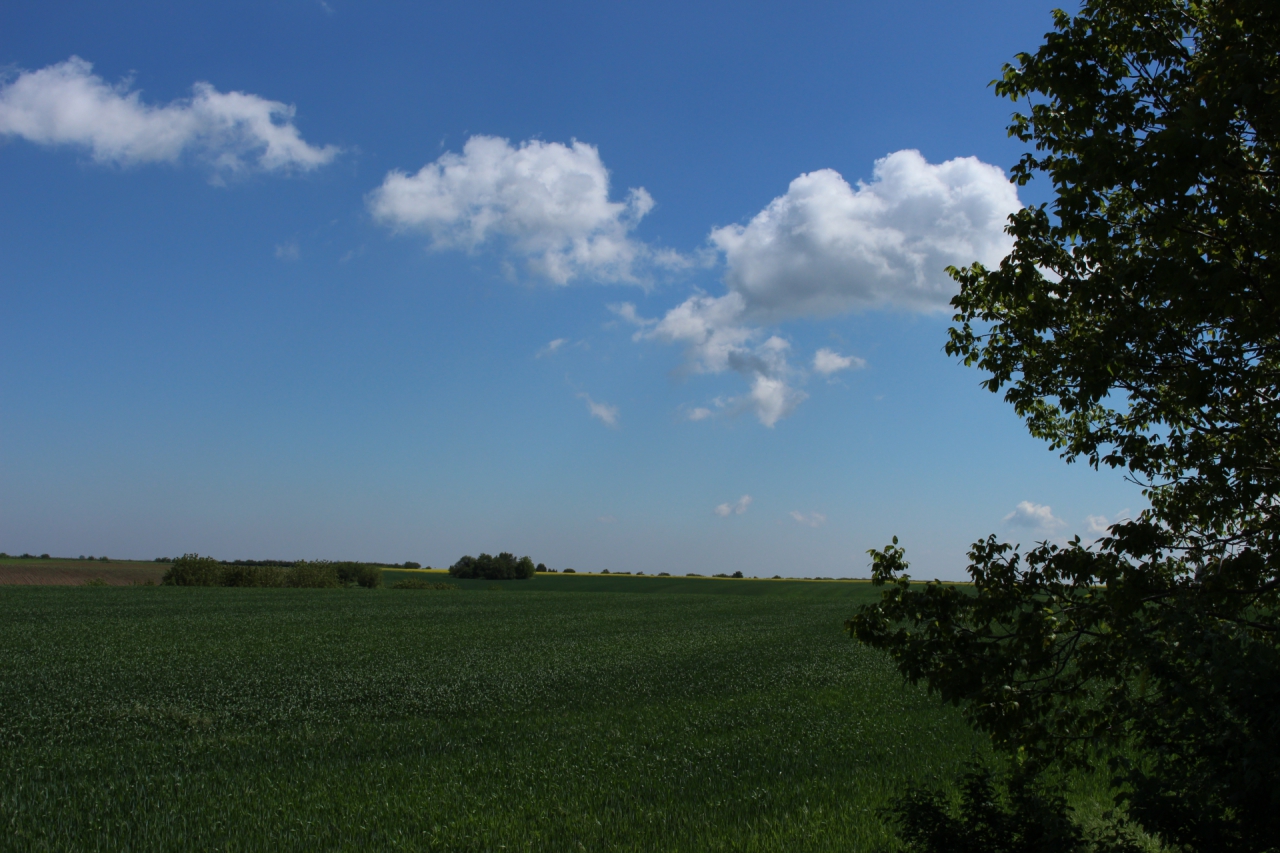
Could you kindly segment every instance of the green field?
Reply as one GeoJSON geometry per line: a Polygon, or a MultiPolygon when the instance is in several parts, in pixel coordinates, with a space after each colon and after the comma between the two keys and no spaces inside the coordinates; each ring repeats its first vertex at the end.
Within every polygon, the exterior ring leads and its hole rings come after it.
{"type": "Polygon", "coordinates": [[[559,575],[514,582],[464,582],[462,590],[307,590],[135,587],[0,587],[0,827],[10,849],[123,849],[726,850],[870,850],[884,838],[882,807],[907,779],[947,778],[984,746],[955,713],[902,683],[887,659],[853,644],[840,628],[854,607],[876,593],[867,583],[736,581],[559,575]]]}

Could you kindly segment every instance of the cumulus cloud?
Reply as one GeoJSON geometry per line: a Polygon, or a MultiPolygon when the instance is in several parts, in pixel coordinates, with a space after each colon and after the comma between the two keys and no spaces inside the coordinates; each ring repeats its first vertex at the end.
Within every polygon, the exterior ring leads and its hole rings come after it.
{"type": "Polygon", "coordinates": [[[1013,511],[1004,517],[1004,521],[1012,526],[1050,532],[1061,527],[1066,523],[1052,514],[1050,506],[1037,504],[1029,501],[1021,501],[1013,511]]]}
{"type": "Polygon", "coordinates": [[[265,170],[310,170],[330,162],[340,151],[334,146],[315,147],[305,142],[293,122],[295,107],[242,92],[221,93],[205,82],[195,83],[192,96],[162,105],[146,104],[128,82],[112,85],[92,73],[92,64],[74,55],[69,60],[34,71],[23,71],[0,87],[0,135],[15,136],[41,145],[70,145],[87,149],[95,161],[119,165],[177,161],[187,155],[198,157],[222,172],[239,172],[254,168],[265,170]]]}
{"type": "Polygon", "coordinates": [[[296,242],[289,242],[282,244],[277,244],[274,250],[275,258],[282,260],[292,261],[300,259],[300,248],[296,242]]]}
{"type": "Polygon", "coordinates": [[[655,203],[644,188],[631,188],[623,201],[610,201],[610,176],[594,146],[574,140],[570,145],[532,140],[513,146],[507,139],[478,135],[467,140],[461,153],[448,152],[412,175],[393,170],[367,200],[375,219],[399,231],[414,230],[427,233],[434,248],[473,250],[493,242],[524,258],[533,272],[561,285],[581,277],[611,282],[636,280],[636,266],[643,261],[659,266],[678,267],[687,262],[677,252],[652,250],[629,234],[655,203]]]}
{"type": "Polygon", "coordinates": [[[746,512],[752,501],[751,495],[743,495],[735,502],[730,503],[726,502],[717,506],[714,511],[716,515],[723,518],[732,515],[741,515],[746,512]]]}
{"type": "Polygon", "coordinates": [[[852,356],[843,356],[829,348],[821,348],[815,354],[813,361],[813,369],[817,372],[827,376],[840,371],[850,369],[860,369],[866,366],[865,360],[852,356]]]}
{"type": "Polygon", "coordinates": [[[541,358],[553,354],[567,343],[567,339],[559,338],[551,341],[536,353],[535,358],[541,358]]]}
{"type": "MultiPolygon", "coordinates": [[[[765,330],[765,325],[803,317],[820,318],[861,310],[890,307],[927,312],[944,308],[955,289],[945,269],[948,265],[997,264],[1013,245],[1003,230],[1009,215],[1021,207],[1015,189],[1000,169],[968,156],[930,165],[917,151],[904,149],[875,162],[872,181],[851,186],[839,173],[828,169],[802,175],[747,223],[712,229],[708,242],[724,260],[727,292],[720,296],[696,294],[657,319],[642,319],[631,304],[611,306],[617,315],[638,327],[634,338],[684,345],[689,373],[739,372],[750,381],[750,392],[733,399],[730,410],[751,410],[764,425],[772,427],[808,396],[794,386],[799,373],[788,364],[788,341],[765,330]]],[[[829,377],[840,371],[865,367],[864,360],[823,347],[812,357],[812,371],[829,377]]],[[[706,407],[692,410],[701,418],[711,417],[706,407]]]]}
{"type": "Polygon", "coordinates": [[[807,514],[799,511],[793,511],[789,514],[796,522],[807,527],[816,528],[820,526],[827,520],[825,515],[817,512],[812,512],[807,514]]]}
{"type": "Polygon", "coordinates": [[[944,309],[956,286],[944,271],[947,265],[996,264],[1010,251],[1012,240],[1003,230],[1009,215],[1021,207],[1015,188],[1000,169],[969,156],[931,165],[917,151],[903,149],[875,162],[872,181],[851,186],[838,172],[828,169],[803,174],[791,182],[786,194],[775,199],[745,225],[731,225],[711,230],[710,241],[725,257],[728,289],[742,296],[748,316],[761,321],[837,315],[857,310],[888,306],[925,311],[944,309]]]}
{"type": "Polygon", "coordinates": [[[618,407],[595,401],[587,393],[581,393],[577,396],[586,401],[590,415],[608,426],[613,427],[617,425],[620,413],[618,407]]]}
{"type": "MultiPolygon", "coordinates": [[[[721,402],[723,408],[731,412],[750,411],[766,426],[771,428],[807,397],[806,393],[793,387],[790,380],[794,373],[788,361],[789,342],[776,335],[766,336],[762,330],[742,324],[743,305],[741,295],[731,293],[721,297],[694,295],[659,320],[641,318],[629,302],[610,307],[616,315],[639,327],[634,336],[636,340],[653,340],[685,346],[686,370],[696,373],[719,373],[730,370],[748,377],[752,386],[747,394],[721,402]]],[[[699,408],[689,417],[699,420],[712,416],[711,409],[699,408]]]]}

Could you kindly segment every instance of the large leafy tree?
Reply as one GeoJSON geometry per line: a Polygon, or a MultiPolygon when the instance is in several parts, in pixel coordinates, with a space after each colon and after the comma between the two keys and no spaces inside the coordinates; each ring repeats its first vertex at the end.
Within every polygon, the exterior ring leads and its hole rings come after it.
{"type": "Polygon", "coordinates": [[[1011,217],[1014,250],[997,268],[952,270],[961,285],[947,352],[987,373],[984,385],[1012,403],[1031,431],[1073,461],[1122,469],[1143,487],[1151,507],[1137,519],[1116,524],[1100,542],[1019,549],[990,536],[970,552],[972,587],[912,582],[898,543],[873,553],[875,579],[887,586],[881,604],[861,610],[848,625],[860,640],[890,651],[902,672],[960,706],[997,744],[1034,764],[1110,761],[1130,816],[1168,842],[1196,850],[1280,851],[1280,346],[1280,162],[1280,2],[1264,0],[1087,0],[1077,14],[1055,13],[1054,29],[1035,53],[1019,55],[995,85],[998,94],[1020,103],[1009,132],[1031,148],[1014,169],[1014,181],[1050,180],[1055,200],[1011,217]]]}

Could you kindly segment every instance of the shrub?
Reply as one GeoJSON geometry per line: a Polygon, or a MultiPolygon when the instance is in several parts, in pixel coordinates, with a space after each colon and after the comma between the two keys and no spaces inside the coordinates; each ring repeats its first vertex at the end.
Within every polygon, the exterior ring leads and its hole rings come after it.
{"type": "Polygon", "coordinates": [[[98,560],[102,562],[109,562],[109,558],[108,557],[104,555],[99,557],[98,560]]]}
{"type": "Polygon", "coordinates": [[[705,577],[704,575],[692,572],[686,574],[686,577],[705,577]]]}
{"type": "Polygon", "coordinates": [[[538,573],[544,573],[548,571],[546,565],[542,563],[538,563],[534,570],[538,573]]]}
{"type": "Polygon", "coordinates": [[[40,555],[40,559],[45,560],[51,559],[50,554],[46,553],[44,553],[40,555]]]}
{"type": "Polygon", "coordinates": [[[661,572],[657,574],[660,577],[670,577],[670,573],[668,572],[661,572]]]}
{"type": "Polygon", "coordinates": [[[526,579],[533,577],[535,573],[535,565],[527,555],[518,559],[508,552],[501,552],[496,558],[483,552],[478,557],[464,556],[448,570],[451,575],[460,578],[475,578],[491,580],[526,579]]]}
{"type": "Polygon", "coordinates": [[[281,587],[285,585],[285,570],[278,567],[229,564],[222,567],[221,585],[231,587],[281,587]]]}
{"type": "Polygon", "coordinates": [[[610,571],[606,568],[601,571],[601,574],[610,574],[610,571]]]}
{"type": "Polygon", "coordinates": [[[222,584],[222,568],[214,558],[201,556],[195,553],[188,553],[175,560],[163,576],[161,583],[165,585],[192,586],[217,586],[222,584]]]}
{"type": "Polygon", "coordinates": [[[422,567],[419,563],[411,561],[405,561],[402,566],[407,569],[418,569],[422,567]]]}
{"type": "Polygon", "coordinates": [[[732,573],[731,577],[740,579],[744,577],[743,572],[739,570],[732,573]]]}
{"type": "Polygon", "coordinates": [[[338,574],[331,564],[324,562],[314,562],[300,561],[285,572],[285,586],[295,588],[336,588],[340,586],[338,574]]]}
{"type": "Polygon", "coordinates": [[[574,569],[570,568],[565,568],[562,573],[576,573],[574,569]]]}

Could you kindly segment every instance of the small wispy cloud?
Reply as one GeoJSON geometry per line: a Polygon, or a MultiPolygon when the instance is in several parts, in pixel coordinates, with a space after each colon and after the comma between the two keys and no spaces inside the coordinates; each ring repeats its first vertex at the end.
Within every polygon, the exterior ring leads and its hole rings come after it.
{"type": "Polygon", "coordinates": [[[1115,524],[1130,520],[1130,509],[1126,508],[1121,510],[1110,519],[1104,515],[1090,515],[1085,518],[1087,532],[1096,536],[1103,536],[1109,534],[1109,528],[1115,524]]]}
{"type": "Polygon", "coordinates": [[[604,524],[612,524],[617,522],[617,518],[612,515],[605,515],[597,518],[597,522],[604,524]]]}
{"type": "Polygon", "coordinates": [[[297,242],[290,242],[276,245],[274,249],[274,254],[277,259],[289,261],[297,261],[300,257],[300,249],[297,242]]]}
{"type": "Polygon", "coordinates": [[[543,347],[535,354],[535,358],[542,358],[553,354],[563,347],[569,340],[562,338],[558,338],[551,341],[543,347]]]}
{"type": "Polygon", "coordinates": [[[850,369],[860,369],[866,366],[865,360],[852,356],[844,356],[828,348],[821,348],[816,353],[813,360],[813,370],[825,376],[829,376],[837,372],[850,369]]]}
{"type": "Polygon", "coordinates": [[[714,511],[716,515],[723,518],[732,515],[741,515],[746,512],[752,501],[751,495],[743,495],[735,502],[730,503],[728,502],[718,505],[714,511]]]}
{"type": "Polygon", "coordinates": [[[1060,528],[1066,523],[1054,515],[1048,505],[1042,505],[1029,501],[1021,501],[1013,511],[1002,519],[1011,526],[1039,530],[1047,533],[1060,528]]]}
{"type": "Polygon", "coordinates": [[[578,393],[578,397],[586,401],[590,415],[610,427],[616,427],[618,422],[620,413],[617,406],[595,401],[586,392],[578,393]]]}
{"type": "Polygon", "coordinates": [[[695,407],[688,412],[686,416],[687,420],[694,421],[700,421],[713,416],[713,410],[703,407],[695,407]]]}
{"type": "Polygon", "coordinates": [[[812,512],[807,514],[799,511],[793,511],[789,514],[796,522],[807,527],[816,528],[822,525],[827,519],[826,515],[816,512],[812,512]]]}

